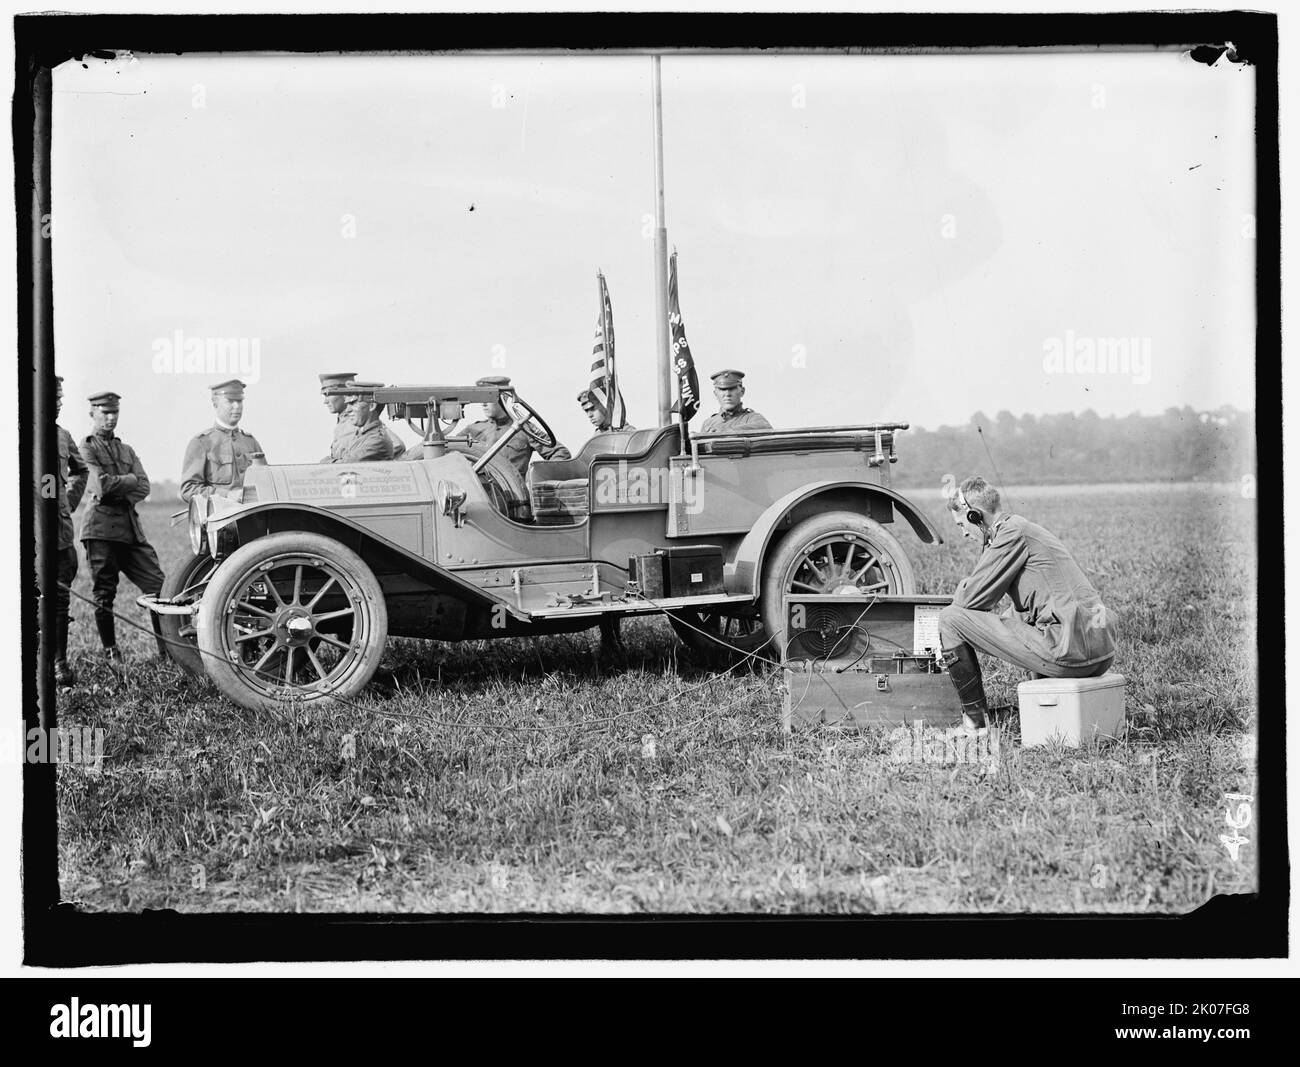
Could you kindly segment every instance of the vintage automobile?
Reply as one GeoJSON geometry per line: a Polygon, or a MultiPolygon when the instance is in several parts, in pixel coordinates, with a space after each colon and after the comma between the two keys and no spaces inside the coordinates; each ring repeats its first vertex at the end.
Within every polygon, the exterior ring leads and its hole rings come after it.
{"type": "Polygon", "coordinates": [[[913,594],[916,584],[907,553],[887,528],[900,513],[924,543],[943,540],[922,512],[888,486],[900,422],[694,436],[684,448],[681,426],[597,433],[571,460],[536,461],[523,479],[501,450],[520,433],[546,446],[556,439],[543,420],[511,387],[430,385],[378,387],[372,395],[423,439],[405,458],[388,462],[255,466],[247,472],[242,502],[196,498],[189,517],[193,555],[157,596],[139,602],[157,613],[172,656],[193,672],[204,671],[230,699],[255,710],[294,700],[315,705],[354,695],[372,679],[390,635],[448,641],[574,632],[611,617],[665,612],[684,641],[698,649],[780,657],[782,599],[787,593],[913,594]],[[511,419],[508,430],[483,453],[454,428],[468,405],[500,402],[511,419]]]}

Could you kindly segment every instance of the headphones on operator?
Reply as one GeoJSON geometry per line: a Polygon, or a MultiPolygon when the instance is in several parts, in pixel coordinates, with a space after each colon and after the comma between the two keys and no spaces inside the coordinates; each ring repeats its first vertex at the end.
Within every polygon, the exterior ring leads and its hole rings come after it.
{"type": "Polygon", "coordinates": [[[982,512],[970,505],[966,500],[963,494],[959,494],[959,504],[966,509],[966,520],[973,525],[979,526],[984,523],[984,517],[982,512]]]}

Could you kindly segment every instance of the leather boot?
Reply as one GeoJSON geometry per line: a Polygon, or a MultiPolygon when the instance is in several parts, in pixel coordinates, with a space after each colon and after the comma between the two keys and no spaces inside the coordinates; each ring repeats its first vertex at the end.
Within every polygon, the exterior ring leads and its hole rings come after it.
{"type": "Polygon", "coordinates": [[[963,641],[956,649],[944,652],[942,661],[950,676],[962,706],[963,724],[969,732],[986,727],[987,722],[987,705],[980,668],[973,648],[963,641]]]}
{"type": "Polygon", "coordinates": [[[67,648],[69,625],[69,617],[61,617],[56,620],[54,643],[54,668],[57,685],[70,685],[75,683],[76,678],[75,673],[67,662],[67,648]]]}
{"type": "Polygon", "coordinates": [[[115,626],[115,619],[110,615],[105,616],[97,614],[95,620],[101,643],[105,649],[116,649],[115,626]]]}

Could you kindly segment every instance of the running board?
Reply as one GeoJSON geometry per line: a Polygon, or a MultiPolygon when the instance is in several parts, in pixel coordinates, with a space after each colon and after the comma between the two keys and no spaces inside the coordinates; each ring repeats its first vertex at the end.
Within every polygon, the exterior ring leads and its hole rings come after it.
{"type": "Polygon", "coordinates": [[[583,616],[597,617],[605,614],[628,615],[640,615],[657,613],[667,610],[694,609],[721,605],[744,606],[753,604],[753,599],[746,595],[713,595],[656,599],[652,602],[631,594],[616,596],[611,595],[609,600],[599,602],[583,600],[576,603],[563,603],[529,612],[530,617],[537,619],[569,618],[583,616]]]}

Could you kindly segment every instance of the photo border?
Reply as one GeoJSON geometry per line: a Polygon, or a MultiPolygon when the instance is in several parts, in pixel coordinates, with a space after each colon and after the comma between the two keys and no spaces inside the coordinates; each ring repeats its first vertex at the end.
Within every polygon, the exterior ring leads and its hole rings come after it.
{"type": "MultiPolygon", "coordinates": [[[[468,15],[16,15],[13,121],[17,230],[20,486],[36,485],[38,471],[55,470],[52,251],[40,225],[50,206],[50,73],[59,63],[98,51],[348,53],[693,53],[769,51],[853,54],[1204,47],[1214,59],[1229,41],[1256,75],[1256,475],[1260,487],[1281,487],[1280,213],[1277,15],[1251,12],[1072,14],[769,14],[734,16],[672,13],[468,15]]],[[[1270,665],[1269,705],[1278,713],[1258,717],[1258,894],[1219,896],[1186,915],[732,916],[460,915],[225,913],[85,913],[59,899],[55,764],[23,763],[22,872],[25,964],[65,967],[124,963],[464,959],[855,959],[1242,958],[1286,956],[1289,856],[1285,814],[1285,690],[1279,658],[1259,637],[1258,698],[1264,705],[1263,664],[1270,665]]],[[[54,597],[41,598],[33,574],[53,575],[58,501],[20,492],[24,728],[57,729],[52,662],[35,635],[52,627],[54,597]]],[[[1258,494],[1259,633],[1280,633],[1284,598],[1280,569],[1263,579],[1263,565],[1281,560],[1282,493],[1271,489],[1258,494]]]]}

